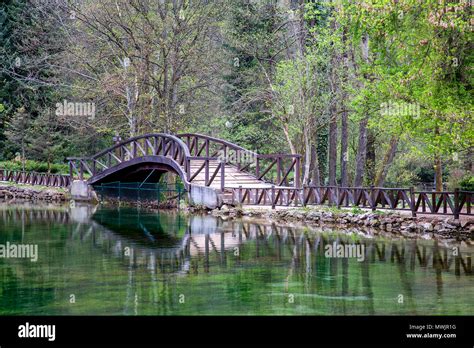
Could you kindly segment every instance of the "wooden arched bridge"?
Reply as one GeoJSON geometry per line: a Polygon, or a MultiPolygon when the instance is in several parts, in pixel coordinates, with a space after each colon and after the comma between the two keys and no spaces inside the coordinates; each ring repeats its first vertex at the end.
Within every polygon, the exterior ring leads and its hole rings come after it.
{"type": "Polygon", "coordinates": [[[221,139],[203,135],[190,133],[175,135],[158,133],[137,136],[117,144],[91,157],[81,158],[69,158],[71,176],[92,185],[118,181],[125,182],[157,182],[163,173],[172,172],[180,176],[194,203],[211,207],[220,205],[224,202],[235,199],[236,191],[243,188],[256,190],[263,200],[271,202],[270,191],[272,186],[281,189],[300,189],[300,155],[290,154],[279,154],[261,155],[221,139]]]}
{"type": "Polygon", "coordinates": [[[90,194],[90,187],[113,182],[157,182],[164,172],[173,172],[180,176],[188,193],[191,205],[202,205],[212,208],[220,206],[225,203],[236,204],[283,206],[296,205],[327,204],[337,206],[369,208],[373,210],[384,209],[407,210],[414,216],[418,213],[449,215],[472,215],[474,192],[455,190],[450,192],[444,191],[416,191],[412,188],[349,187],[301,185],[301,154],[258,154],[224,140],[204,135],[189,133],[175,135],[158,133],[142,135],[128,139],[90,157],[78,158],[69,158],[70,175],[56,175],[0,170],[0,181],[12,181],[37,185],[69,187],[73,196],[90,194]]]}

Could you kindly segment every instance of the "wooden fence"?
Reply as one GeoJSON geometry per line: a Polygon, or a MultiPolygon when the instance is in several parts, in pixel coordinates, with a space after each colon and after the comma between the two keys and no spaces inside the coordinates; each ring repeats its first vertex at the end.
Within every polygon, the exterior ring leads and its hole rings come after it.
{"type": "Polygon", "coordinates": [[[37,185],[55,187],[68,187],[71,183],[71,179],[70,175],[41,173],[12,170],[0,169],[0,181],[6,181],[24,184],[37,185]]]}
{"type": "Polygon", "coordinates": [[[474,192],[457,190],[449,192],[425,191],[416,191],[412,188],[384,188],[374,187],[366,188],[327,186],[323,187],[315,186],[305,186],[301,189],[271,186],[272,187],[250,188],[239,187],[231,189],[233,204],[261,205],[282,206],[330,205],[340,207],[357,207],[370,209],[374,211],[378,209],[386,209],[411,211],[414,217],[418,213],[448,215],[454,215],[456,219],[461,215],[472,215],[472,208],[474,196],[474,192]]]}

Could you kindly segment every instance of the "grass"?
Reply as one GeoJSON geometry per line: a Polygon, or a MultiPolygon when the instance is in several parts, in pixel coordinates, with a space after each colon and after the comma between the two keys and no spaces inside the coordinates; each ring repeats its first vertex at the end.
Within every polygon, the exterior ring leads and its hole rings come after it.
{"type": "Polygon", "coordinates": [[[12,182],[0,181],[0,186],[6,187],[16,187],[20,188],[31,189],[37,191],[42,191],[51,190],[64,193],[69,193],[68,189],[59,187],[42,186],[36,185],[22,184],[18,184],[14,182],[12,182]]]}
{"type": "MultiPolygon", "coordinates": [[[[31,160],[26,160],[24,165],[25,171],[43,173],[48,173],[48,163],[31,160]]],[[[23,165],[21,161],[9,160],[11,161],[0,161],[0,169],[14,170],[19,171],[23,170],[23,165]]],[[[54,163],[50,164],[49,173],[54,174],[69,174],[69,168],[67,164],[62,164],[54,163]]]]}
{"type": "Polygon", "coordinates": [[[376,210],[372,212],[370,209],[363,209],[359,207],[354,207],[348,208],[344,207],[330,206],[315,205],[313,206],[309,206],[294,208],[290,208],[306,214],[313,211],[324,212],[329,212],[335,214],[351,213],[357,215],[363,214],[368,212],[373,213],[379,215],[387,215],[394,211],[387,210],[389,211],[376,210]]]}

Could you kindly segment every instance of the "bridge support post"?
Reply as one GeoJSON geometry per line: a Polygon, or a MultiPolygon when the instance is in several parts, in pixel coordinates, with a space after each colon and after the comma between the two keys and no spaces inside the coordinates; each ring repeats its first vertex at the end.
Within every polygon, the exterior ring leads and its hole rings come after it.
{"type": "Polygon", "coordinates": [[[276,186],[272,185],[271,193],[272,205],[272,209],[275,209],[275,187],[276,186]]]}
{"type": "Polygon", "coordinates": [[[459,218],[460,213],[459,204],[459,188],[455,188],[454,193],[454,219],[458,220],[459,218]]]}
{"type": "Polygon", "coordinates": [[[300,159],[298,156],[295,160],[295,174],[294,185],[296,189],[299,189],[300,187],[300,159]]]}
{"type": "Polygon", "coordinates": [[[221,168],[220,166],[221,176],[221,182],[220,184],[221,188],[221,192],[223,193],[225,189],[225,161],[221,162],[221,168]]]}
{"type": "Polygon", "coordinates": [[[414,188],[412,187],[409,188],[410,196],[410,208],[412,213],[412,217],[416,217],[417,216],[415,208],[416,203],[415,200],[414,188]]]}
{"type": "Polygon", "coordinates": [[[98,201],[98,199],[97,195],[93,189],[86,181],[82,180],[73,180],[71,184],[70,189],[71,199],[79,201],[98,201]]]}
{"type": "Polygon", "coordinates": [[[222,194],[218,193],[218,191],[212,188],[203,186],[194,185],[190,185],[188,194],[189,200],[191,206],[202,206],[208,209],[213,209],[222,207],[223,201],[222,194]]]}

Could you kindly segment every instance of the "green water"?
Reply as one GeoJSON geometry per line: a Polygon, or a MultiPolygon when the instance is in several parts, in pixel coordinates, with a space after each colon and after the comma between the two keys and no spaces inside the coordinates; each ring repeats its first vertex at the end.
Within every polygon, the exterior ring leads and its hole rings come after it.
{"type": "Polygon", "coordinates": [[[273,225],[269,222],[225,221],[208,216],[187,216],[169,212],[159,214],[131,209],[95,209],[86,206],[72,208],[1,205],[0,210],[0,243],[33,244],[38,245],[38,259],[35,263],[28,259],[0,258],[0,315],[323,315],[379,315],[390,314],[413,315],[474,315],[474,281],[469,269],[472,249],[464,246],[458,256],[453,255],[452,249],[430,240],[414,240],[366,238],[356,231],[336,231],[329,228],[306,229],[273,225]],[[364,245],[365,253],[363,262],[353,258],[330,258],[325,255],[326,245],[334,243],[349,245],[364,245]]]}

